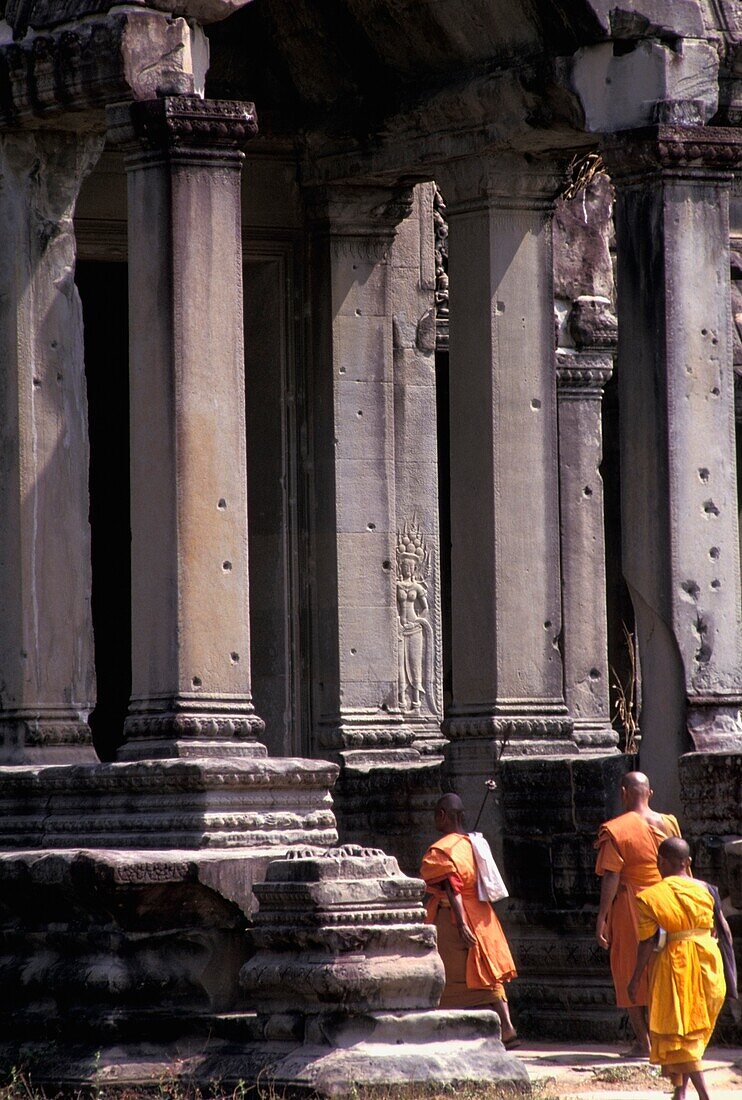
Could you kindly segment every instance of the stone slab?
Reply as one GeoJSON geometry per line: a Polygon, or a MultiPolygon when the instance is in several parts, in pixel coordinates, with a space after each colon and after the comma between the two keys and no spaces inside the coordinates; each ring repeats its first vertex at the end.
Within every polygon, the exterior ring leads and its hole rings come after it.
{"type": "Polygon", "coordinates": [[[199,849],[267,848],[317,842],[320,847],[333,843],[337,836],[329,791],[338,773],[338,766],[329,762],[288,758],[232,759],[142,761],[91,765],[16,767],[0,767],[0,849],[74,848],[199,849]]]}
{"type": "MultiPolygon", "coordinates": [[[[239,1083],[277,1091],[279,1095],[354,1096],[362,1087],[393,1087],[396,1095],[439,1094],[442,1088],[496,1084],[526,1095],[531,1090],[527,1071],[514,1055],[506,1053],[499,1038],[499,1021],[495,1013],[484,1011],[441,1011],[418,1014],[359,1016],[342,1038],[342,1046],[333,1048],[324,1043],[305,1045],[283,1041],[239,1042],[222,1037],[218,1018],[210,1037],[196,1032],[176,1042],[108,1044],[94,1053],[74,1044],[60,1049],[53,1043],[26,1044],[22,1049],[26,1063],[34,1066],[33,1079],[37,1086],[96,1086],[100,1088],[157,1087],[163,1080],[230,1089],[239,1083]]],[[[6,1042],[0,1046],[0,1059],[6,1061],[20,1051],[6,1042]]],[[[247,1037],[251,1034],[250,1017],[243,1017],[247,1037]]]]}

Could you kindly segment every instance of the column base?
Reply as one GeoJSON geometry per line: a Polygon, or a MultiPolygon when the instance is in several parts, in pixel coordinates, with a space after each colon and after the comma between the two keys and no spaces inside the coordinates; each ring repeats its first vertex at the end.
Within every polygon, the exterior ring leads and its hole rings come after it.
{"type": "Polygon", "coordinates": [[[165,1020],[140,1021],[147,1039],[129,1037],[115,1042],[109,1035],[80,1042],[79,1020],[68,1039],[25,1042],[13,1034],[5,1036],[0,1051],[4,1065],[33,1065],[33,1083],[48,1090],[85,1091],[157,1092],[163,1081],[181,1084],[186,1092],[198,1085],[207,1096],[218,1082],[219,1090],[264,1091],[281,1095],[340,1098],[375,1089],[413,1098],[471,1086],[488,1087],[494,1082],[509,1094],[526,1095],[530,1090],[527,1071],[514,1054],[506,1053],[499,1037],[499,1020],[493,1011],[441,1010],[433,1012],[359,1014],[348,1022],[320,1015],[306,1040],[290,1036],[292,1019],[263,1018],[244,1011],[225,1014],[205,1013],[185,1031],[182,1011],[168,1031],[165,1020]]]}
{"type": "Polygon", "coordinates": [[[127,740],[117,751],[117,759],[122,761],[175,758],[180,759],[240,757],[245,758],[265,758],[268,754],[266,746],[258,739],[265,729],[265,723],[255,712],[251,701],[214,698],[171,702],[166,708],[158,709],[139,706],[125,719],[124,733],[127,740]]]}
{"type": "MultiPolygon", "coordinates": [[[[370,711],[345,712],[334,718],[320,720],[316,729],[315,742],[319,748],[341,751],[346,750],[374,750],[411,748],[416,740],[415,732],[405,722],[401,713],[384,714],[375,709],[370,711]]],[[[416,747],[412,751],[415,758],[419,755],[416,747]]]]}
{"type": "Polygon", "coordinates": [[[493,739],[493,752],[502,750],[502,756],[522,756],[577,755],[578,749],[573,738],[573,722],[563,703],[551,704],[547,701],[519,702],[513,706],[499,705],[490,713],[453,714],[443,722],[443,733],[453,741],[465,739],[493,739]]]}
{"type": "Polygon", "coordinates": [[[619,734],[606,719],[578,719],[574,719],[573,738],[581,754],[595,753],[601,755],[619,752],[619,734]]]}
{"type": "Polygon", "coordinates": [[[80,711],[45,708],[31,711],[7,711],[0,715],[0,764],[54,764],[94,762],[98,759],[93,746],[91,733],[87,720],[80,711]]]}
{"type": "Polygon", "coordinates": [[[742,696],[738,695],[718,696],[693,696],[688,699],[687,728],[697,752],[742,752],[742,696]]]}

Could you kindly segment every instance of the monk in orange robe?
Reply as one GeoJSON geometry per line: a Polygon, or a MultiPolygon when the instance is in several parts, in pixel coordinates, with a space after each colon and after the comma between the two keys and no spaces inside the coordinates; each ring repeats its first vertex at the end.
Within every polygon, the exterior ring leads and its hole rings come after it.
{"type": "Polygon", "coordinates": [[[503,1042],[508,1049],[518,1045],[517,1033],[511,1021],[504,983],[518,975],[501,925],[489,901],[479,901],[477,867],[471,841],[464,828],[463,804],[456,794],[446,794],[438,801],[434,813],[435,826],[440,836],[428,849],[423,859],[420,873],[426,884],[430,898],[427,908],[427,922],[436,925],[438,949],[445,968],[446,982],[440,1004],[440,1008],[495,1008],[501,1020],[503,1042]]]}
{"type": "Polygon", "coordinates": [[[702,1059],[724,1000],[726,990],[722,958],[714,933],[714,899],[708,885],[692,878],[690,867],[690,851],[686,842],[678,837],[665,840],[659,847],[658,860],[661,882],[639,893],[635,900],[640,941],[635,969],[628,987],[629,997],[636,997],[639,986],[649,970],[649,1031],[651,1042],[651,1062],[661,1065],[663,1074],[672,1080],[675,1100],[685,1100],[688,1081],[692,1081],[701,1100],[709,1100],[702,1069],[702,1059]]]}
{"type": "Polygon", "coordinates": [[[658,847],[666,837],[679,836],[679,824],[673,816],[654,812],[649,805],[652,792],[647,776],[639,772],[629,772],[622,778],[620,791],[622,803],[626,812],[602,825],[598,835],[596,873],[602,877],[600,902],[596,925],[596,937],[599,944],[610,951],[610,961],[618,1008],[627,1009],[636,1040],[629,1053],[641,1057],[649,1056],[649,1041],[646,1012],[649,988],[645,976],[639,984],[634,1002],[628,996],[628,983],[633,973],[639,940],[635,897],[638,892],[661,881],[656,859],[658,847]]]}

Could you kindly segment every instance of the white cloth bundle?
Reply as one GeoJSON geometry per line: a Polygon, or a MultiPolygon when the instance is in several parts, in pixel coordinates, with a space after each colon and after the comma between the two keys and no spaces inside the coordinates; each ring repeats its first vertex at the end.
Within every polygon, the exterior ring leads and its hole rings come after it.
{"type": "Polygon", "coordinates": [[[509,896],[509,893],[492,854],[489,844],[482,834],[478,832],[467,833],[471,842],[477,868],[477,888],[479,900],[494,902],[509,896]]]}

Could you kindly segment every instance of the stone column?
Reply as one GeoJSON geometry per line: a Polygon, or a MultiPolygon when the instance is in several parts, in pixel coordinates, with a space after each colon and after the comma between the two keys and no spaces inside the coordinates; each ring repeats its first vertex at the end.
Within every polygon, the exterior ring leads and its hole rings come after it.
{"type": "Polygon", "coordinates": [[[575,347],[558,349],[557,358],[561,539],[565,699],[574,723],[574,740],[582,751],[615,751],[619,738],[610,721],[603,486],[600,468],[603,453],[601,407],[604,388],[612,374],[616,337],[616,321],[607,299],[583,295],[572,303],[569,326],[575,347]]]}
{"type": "Polygon", "coordinates": [[[652,775],[655,791],[678,801],[676,756],[692,743],[702,752],[742,748],[742,644],[734,434],[734,397],[730,305],[729,199],[732,169],[742,151],[737,131],[659,126],[614,138],[605,152],[617,195],[619,339],[618,364],[620,402],[624,568],[634,604],[642,669],[642,764],[652,775]]]}
{"type": "Polygon", "coordinates": [[[412,213],[399,226],[390,255],[393,322],[393,352],[395,487],[397,543],[395,560],[397,609],[399,620],[399,705],[415,737],[415,747],[425,754],[440,754],[446,742],[441,733],[443,713],[442,686],[442,619],[439,546],[437,426],[435,358],[436,324],[434,303],[435,265],[433,206],[434,184],[415,187],[412,213]]]}
{"type": "Polygon", "coordinates": [[[313,565],[316,613],[314,655],[314,733],[317,752],[341,752],[346,763],[359,764],[369,756],[375,762],[419,759],[419,752],[411,747],[413,733],[405,724],[399,701],[399,624],[396,599],[398,540],[395,489],[395,421],[393,371],[393,338],[390,250],[397,225],[410,211],[411,192],[348,185],[310,194],[314,288],[313,469],[314,532],[313,565]]]}
{"type": "Polygon", "coordinates": [[[81,305],[74,280],[75,244],[72,218],[80,184],[100,153],[101,137],[38,131],[0,135],[0,409],[0,745],[0,761],[7,763],[95,760],[87,720],[95,700],[91,607],[90,533],[88,519],[88,436],[81,305]]]}
{"type": "MultiPolygon", "coordinates": [[[[480,777],[491,771],[495,748],[504,744],[507,755],[577,753],[563,694],[562,662],[559,647],[561,617],[556,385],[555,381],[551,215],[560,177],[548,166],[505,155],[455,162],[436,174],[447,205],[449,229],[453,704],[444,729],[453,740],[450,761],[454,777],[470,773],[475,756],[480,777]]],[[[466,798],[476,811],[484,789],[481,785],[466,798]]]]}
{"type": "Polygon", "coordinates": [[[121,105],[108,109],[112,138],[127,149],[130,318],[132,590],[132,696],[121,758],[220,755],[265,755],[265,747],[256,739],[264,724],[254,713],[250,690],[244,380],[240,204],[241,144],[257,130],[252,105],[182,96],[121,105]]]}

